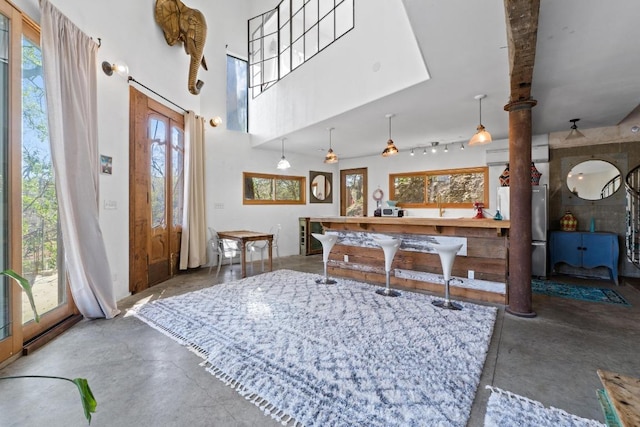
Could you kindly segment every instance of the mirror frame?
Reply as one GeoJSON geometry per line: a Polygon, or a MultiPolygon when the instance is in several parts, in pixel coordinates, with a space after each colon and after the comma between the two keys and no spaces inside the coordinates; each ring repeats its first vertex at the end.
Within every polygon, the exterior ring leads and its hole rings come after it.
{"type": "Polygon", "coordinates": [[[333,203],[333,199],[334,187],[332,178],[333,174],[331,172],[309,171],[309,203],[333,203]],[[314,195],[313,190],[313,179],[318,176],[323,176],[330,186],[330,190],[328,195],[323,199],[319,199],[314,195]]]}
{"type": "Polygon", "coordinates": [[[620,171],[623,180],[622,187],[624,187],[624,178],[628,172],[628,153],[616,152],[618,153],[599,153],[580,155],[565,155],[561,156],[559,168],[550,170],[550,177],[554,177],[550,182],[550,195],[552,188],[561,193],[561,209],[557,210],[560,217],[569,206],[592,206],[595,204],[602,206],[616,206],[625,203],[626,191],[617,191],[611,196],[604,199],[594,200],[588,200],[577,197],[571,192],[566,183],[566,178],[570,170],[579,163],[589,160],[603,160],[612,164],[620,171]],[[558,173],[555,177],[553,173],[558,173]]]}
{"type": "MultiPolygon", "coordinates": [[[[587,201],[597,201],[604,200],[613,196],[622,188],[623,184],[622,177],[622,173],[618,167],[618,166],[611,162],[603,159],[593,158],[578,162],[571,167],[569,171],[564,177],[564,184],[571,193],[576,197],[582,200],[587,201]],[[575,191],[576,187],[574,186],[572,191],[569,185],[569,175],[576,168],[585,163],[589,163],[590,162],[602,162],[607,164],[616,170],[618,173],[617,177],[619,182],[617,188],[611,193],[607,197],[593,198],[585,198],[580,196],[578,192],[575,191]]],[[[608,184],[612,180],[616,178],[615,177],[604,184],[608,184]]]]}

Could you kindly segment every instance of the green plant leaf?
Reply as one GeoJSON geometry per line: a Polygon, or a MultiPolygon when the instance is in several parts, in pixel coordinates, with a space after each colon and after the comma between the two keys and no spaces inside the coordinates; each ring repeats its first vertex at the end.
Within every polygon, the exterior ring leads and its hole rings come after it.
{"type": "Polygon", "coordinates": [[[80,393],[85,416],[90,424],[91,420],[91,414],[96,412],[97,403],[90,388],[87,380],[83,378],[75,378],[73,381],[76,385],[80,393]]]}
{"type": "Polygon", "coordinates": [[[35,321],[38,323],[40,321],[40,317],[37,312],[33,295],[32,287],[28,280],[11,269],[8,269],[0,272],[0,274],[5,275],[14,279],[20,286],[24,291],[28,297],[31,308],[34,314],[35,321]]]}

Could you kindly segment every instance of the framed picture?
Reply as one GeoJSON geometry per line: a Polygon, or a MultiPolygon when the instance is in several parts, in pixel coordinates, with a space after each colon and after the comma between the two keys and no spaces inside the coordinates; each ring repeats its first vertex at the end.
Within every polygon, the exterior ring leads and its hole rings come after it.
{"type": "Polygon", "coordinates": [[[100,169],[102,174],[112,174],[112,157],[110,156],[100,155],[100,169]]]}

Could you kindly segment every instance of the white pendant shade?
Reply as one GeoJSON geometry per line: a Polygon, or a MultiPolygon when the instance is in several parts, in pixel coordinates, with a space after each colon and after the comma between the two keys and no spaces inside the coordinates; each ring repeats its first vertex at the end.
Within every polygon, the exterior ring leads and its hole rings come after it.
{"type": "Polygon", "coordinates": [[[485,128],[482,124],[482,100],[487,96],[483,94],[473,97],[479,101],[479,124],[477,127],[477,131],[472,137],[469,141],[468,146],[482,145],[492,142],[492,138],[491,135],[485,128]]]}
{"type": "Polygon", "coordinates": [[[468,145],[472,146],[477,145],[481,145],[486,144],[492,142],[492,138],[489,132],[488,133],[482,124],[477,127],[477,131],[469,141],[468,145]]]}
{"type": "Polygon", "coordinates": [[[285,157],[284,152],[284,140],[287,138],[283,138],[282,141],[282,156],[280,160],[277,165],[277,169],[283,170],[291,167],[290,163],[289,163],[285,157]]]}

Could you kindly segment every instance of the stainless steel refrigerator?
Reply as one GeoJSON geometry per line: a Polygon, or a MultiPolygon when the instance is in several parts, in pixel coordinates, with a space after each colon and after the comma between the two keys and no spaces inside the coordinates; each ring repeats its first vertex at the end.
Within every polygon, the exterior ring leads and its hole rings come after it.
{"type": "MultiPolygon", "coordinates": [[[[532,186],[532,276],[542,277],[546,277],[548,268],[547,264],[547,242],[548,220],[548,190],[546,185],[532,186]]],[[[509,187],[499,187],[497,194],[497,205],[504,219],[510,219],[509,210],[509,187]]]]}

